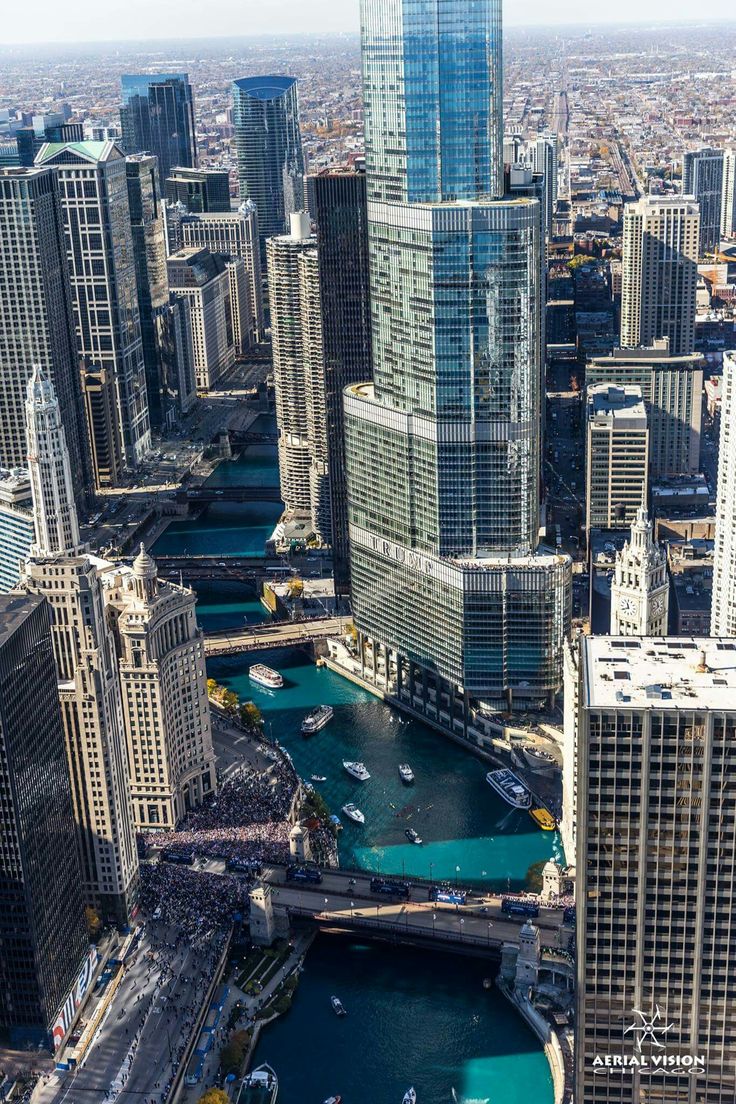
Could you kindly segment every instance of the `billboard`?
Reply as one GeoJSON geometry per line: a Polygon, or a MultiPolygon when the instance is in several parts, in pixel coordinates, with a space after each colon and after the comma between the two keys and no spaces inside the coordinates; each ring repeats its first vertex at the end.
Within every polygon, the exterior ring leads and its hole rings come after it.
{"type": "Polygon", "coordinates": [[[90,947],[79,974],[62,1007],[52,1027],[53,1049],[57,1050],[63,1041],[73,1021],[75,1014],[82,1003],[90,987],[99,958],[99,953],[96,947],[90,947]]]}

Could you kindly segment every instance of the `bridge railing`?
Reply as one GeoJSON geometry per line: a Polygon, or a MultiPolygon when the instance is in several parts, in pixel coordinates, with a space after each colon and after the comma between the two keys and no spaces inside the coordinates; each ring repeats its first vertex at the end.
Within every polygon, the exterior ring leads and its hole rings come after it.
{"type": "MultiPolygon", "coordinates": [[[[474,935],[460,931],[455,932],[442,928],[438,929],[432,925],[421,925],[408,922],[409,912],[405,923],[384,920],[342,912],[336,913],[330,911],[322,912],[300,906],[287,905],[289,915],[299,915],[321,923],[329,923],[361,928],[370,928],[406,937],[429,938],[446,943],[496,949],[504,942],[504,938],[492,936],[489,929],[487,937],[474,935]]],[[[365,902],[361,901],[360,908],[366,908],[365,902]]]]}

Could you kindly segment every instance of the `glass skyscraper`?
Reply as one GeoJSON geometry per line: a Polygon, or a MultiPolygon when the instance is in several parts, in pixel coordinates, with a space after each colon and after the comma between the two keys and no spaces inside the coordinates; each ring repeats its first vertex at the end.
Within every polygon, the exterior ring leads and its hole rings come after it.
{"type": "Polygon", "coordinates": [[[186,73],[121,75],[122,102],[120,113],[122,133],[122,145],[126,153],[153,153],[158,159],[159,182],[162,195],[165,181],[174,166],[196,166],[196,144],[192,90],[186,73]]]}
{"type": "Polygon", "coordinates": [[[237,163],[240,200],[251,200],[256,204],[261,245],[261,261],[265,273],[265,242],[268,237],[284,234],[289,230],[289,215],[304,207],[304,164],[299,126],[297,83],[294,77],[269,75],[238,79],[233,82],[233,108],[234,146],[237,163]]]}
{"type": "Polygon", "coordinates": [[[346,388],[345,405],[352,595],[361,656],[395,691],[447,726],[467,725],[475,701],[531,707],[549,704],[562,681],[562,638],[569,625],[569,559],[538,548],[542,374],[542,211],[536,197],[503,196],[500,2],[489,0],[363,0],[362,15],[373,382],[346,388]],[[453,703],[444,719],[439,716],[442,700],[453,703]]]}

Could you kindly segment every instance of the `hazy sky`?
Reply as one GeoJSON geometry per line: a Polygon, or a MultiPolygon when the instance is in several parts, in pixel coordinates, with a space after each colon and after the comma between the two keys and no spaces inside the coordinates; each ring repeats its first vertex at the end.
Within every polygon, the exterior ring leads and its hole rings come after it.
{"type": "MultiPolygon", "coordinates": [[[[0,27],[0,44],[86,40],[90,41],[211,36],[231,34],[235,36],[292,32],[357,30],[359,0],[61,0],[35,0],[28,5],[7,2],[0,27]]],[[[615,6],[601,4],[594,0],[504,0],[504,17],[508,26],[557,23],[657,21],[735,19],[733,0],[711,0],[706,6],[687,0],[618,0],[615,6]]]]}

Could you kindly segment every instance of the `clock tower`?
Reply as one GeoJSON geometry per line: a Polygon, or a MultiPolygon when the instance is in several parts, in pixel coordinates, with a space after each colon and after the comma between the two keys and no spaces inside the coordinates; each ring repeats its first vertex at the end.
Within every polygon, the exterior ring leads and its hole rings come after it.
{"type": "Polygon", "coordinates": [[[611,635],[637,636],[667,636],[669,585],[666,568],[666,552],[653,540],[653,528],[645,507],[641,506],[632,525],[630,539],[617,554],[611,590],[611,635]]]}

